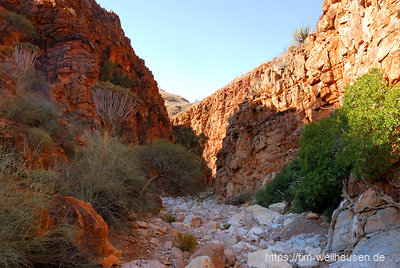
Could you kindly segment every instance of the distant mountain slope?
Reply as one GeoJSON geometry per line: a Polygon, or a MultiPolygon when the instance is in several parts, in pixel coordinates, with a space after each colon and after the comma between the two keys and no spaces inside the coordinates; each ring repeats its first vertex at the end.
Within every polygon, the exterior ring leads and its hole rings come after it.
{"type": "Polygon", "coordinates": [[[169,117],[172,118],[176,116],[179,113],[184,111],[192,105],[189,101],[182,97],[176,94],[172,94],[165,91],[161,89],[159,89],[159,91],[165,102],[165,105],[167,109],[169,117]]]}

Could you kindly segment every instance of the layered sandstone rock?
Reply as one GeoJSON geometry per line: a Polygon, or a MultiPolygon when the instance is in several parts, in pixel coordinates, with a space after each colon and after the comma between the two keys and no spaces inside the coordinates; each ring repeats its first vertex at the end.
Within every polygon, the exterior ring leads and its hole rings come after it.
{"type": "Polygon", "coordinates": [[[262,71],[262,65],[260,67],[236,79],[210,96],[195,104],[185,111],[177,115],[172,121],[174,125],[184,125],[191,126],[197,134],[204,133],[208,138],[203,155],[203,156],[215,176],[216,167],[215,163],[217,153],[222,146],[222,141],[225,136],[226,128],[229,124],[229,119],[239,104],[242,103],[246,96],[254,85],[257,84],[259,75],[262,71]]]}
{"type": "Polygon", "coordinates": [[[63,196],[55,196],[52,200],[51,208],[49,212],[50,220],[53,223],[68,218],[70,222],[77,230],[75,241],[80,251],[88,255],[92,258],[96,258],[99,263],[104,267],[109,267],[120,264],[121,253],[110,244],[108,237],[108,226],[102,217],[96,213],[91,204],[71,197],[63,196]]]}
{"type": "MultiPolygon", "coordinates": [[[[371,181],[360,179],[350,176],[348,184],[344,190],[344,198],[339,207],[333,214],[329,234],[329,239],[327,249],[330,252],[341,252],[350,253],[354,250],[353,254],[359,250],[363,251],[366,250],[365,245],[369,243],[369,238],[372,242],[377,235],[383,232],[390,232],[400,227],[400,182],[399,178],[400,170],[397,166],[397,168],[383,176],[381,180],[377,181],[371,181]]],[[[386,245],[390,248],[390,243],[386,245]]],[[[386,246],[378,248],[380,250],[386,246]]]]}
{"type": "Polygon", "coordinates": [[[330,114],[333,109],[339,107],[346,85],[350,83],[373,67],[381,68],[390,82],[397,83],[400,78],[400,14],[400,0],[365,1],[337,0],[325,0],[323,4],[323,14],[318,22],[316,32],[309,35],[305,43],[289,50],[280,57],[260,66],[178,116],[174,123],[189,124],[198,132],[205,132],[210,139],[204,154],[210,166],[217,168],[215,189],[217,194],[223,197],[233,198],[242,192],[253,192],[264,186],[266,182],[273,178],[282,166],[286,165],[295,157],[300,133],[304,125],[330,114]],[[235,114],[230,118],[229,127],[227,120],[236,108],[235,114]],[[221,147],[215,164],[216,154],[221,147]],[[251,86],[251,93],[246,96],[251,86]]]}
{"type": "MultiPolygon", "coordinates": [[[[0,10],[6,10],[25,15],[37,27],[39,38],[33,42],[43,51],[36,64],[36,69],[50,87],[51,96],[61,105],[65,113],[76,113],[94,128],[98,126],[99,122],[92,99],[91,91],[88,87],[99,80],[101,67],[108,61],[115,63],[118,69],[129,76],[134,82],[133,90],[143,102],[137,114],[128,119],[123,127],[132,142],[143,143],[147,140],[162,138],[172,139],[171,125],[162,98],[159,94],[157,84],[152,74],[146,67],[144,61],[135,55],[129,39],[125,37],[120,21],[117,15],[102,8],[93,0],[42,0],[38,1],[6,0],[0,2],[0,10]]],[[[8,37],[2,42],[23,41],[21,35],[16,34],[8,37]]]]}

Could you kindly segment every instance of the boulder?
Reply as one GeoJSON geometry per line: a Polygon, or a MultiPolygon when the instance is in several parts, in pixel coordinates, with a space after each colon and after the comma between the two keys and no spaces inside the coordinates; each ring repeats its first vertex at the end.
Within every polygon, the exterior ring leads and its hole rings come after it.
{"type": "Polygon", "coordinates": [[[287,206],[287,204],[283,202],[278,202],[280,203],[271,204],[268,208],[268,209],[276,212],[280,214],[283,214],[284,213],[287,206]]]}
{"type": "Polygon", "coordinates": [[[393,207],[389,207],[384,209],[379,210],[373,215],[368,217],[366,223],[364,227],[364,230],[366,234],[372,233],[378,231],[383,231],[391,229],[392,227],[397,225],[400,224],[400,213],[398,209],[393,207]]]}
{"type": "Polygon", "coordinates": [[[225,257],[225,261],[226,265],[232,266],[235,265],[236,261],[236,257],[232,250],[230,249],[225,249],[224,252],[225,257]]]}
{"type": "Polygon", "coordinates": [[[216,268],[225,268],[225,260],[224,243],[220,241],[211,241],[211,242],[207,244],[198,250],[194,255],[197,256],[206,256],[210,257],[211,260],[215,267],[216,268]]]}
{"type": "Polygon", "coordinates": [[[306,214],[307,219],[310,220],[318,220],[319,218],[319,217],[316,213],[310,212],[306,214]]]}
{"type": "Polygon", "coordinates": [[[120,261],[121,253],[110,244],[108,237],[108,226],[104,220],[93,208],[91,204],[72,197],[64,196],[54,196],[51,202],[51,206],[49,210],[50,222],[58,222],[68,218],[70,223],[74,225],[78,232],[75,241],[81,251],[93,258],[97,259],[99,263],[104,267],[108,267],[114,265],[119,265],[120,261]]]}
{"type": "Polygon", "coordinates": [[[173,264],[175,268],[181,268],[185,267],[184,260],[184,255],[182,251],[182,250],[179,249],[174,247],[173,249],[172,247],[170,258],[171,256],[172,264],[173,264]]]}
{"type": "Polygon", "coordinates": [[[184,220],[183,223],[193,228],[197,228],[201,226],[203,223],[203,219],[201,217],[192,215],[188,215],[184,220]]]}
{"type": "Polygon", "coordinates": [[[353,220],[354,214],[353,212],[347,210],[340,212],[340,213],[336,221],[335,227],[333,231],[332,242],[332,251],[335,252],[339,252],[345,250],[352,242],[352,235],[351,228],[353,220]]]}
{"type": "Polygon", "coordinates": [[[253,218],[258,224],[263,225],[269,225],[272,221],[273,220],[280,217],[281,215],[278,213],[270,210],[261,206],[257,205],[252,205],[254,206],[251,206],[246,209],[247,211],[253,218]]]}
{"type": "Polygon", "coordinates": [[[201,256],[192,260],[186,267],[187,268],[215,268],[215,267],[211,260],[208,256],[201,256]]]}
{"type": "Polygon", "coordinates": [[[235,214],[228,220],[228,224],[229,224],[242,227],[243,226],[252,226],[254,223],[254,221],[250,215],[244,210],[240,212],[236,214],[235,214]]]}
{"type": "Polygon", "coordinates": [[[400,240],[400,229],[397,228],[390,231],[385,232],[374,235],[368,239],[361,240],[355,247],[352,254],[354,256],[368,256],[367,258],[373,261],[340,261],[330,265],[329,267],[334,268],[356,268],[367,267],[378,268],[383,267],[387,268],[396,267],[400,267],[400,243],[397,242],[400,240]]]}
{"type": "Polygon", "coordinates": [[[282,255],[278,255],[276,254],[272,251],[267,249],[268,250],[262,250],[247,254],[247,262],[250,267],[263,268],[267,267],[270,268],[291,268],[292,266],[285,260],[284,260],[282,255]]]}
{"type": "Polygon", "coordinates": [[[221,227],[219,223],[214,221],[210,221],[206,223],[201,226],[207,230],[211,231],[215,231],[219,229],[221,229],[221,227]]]}

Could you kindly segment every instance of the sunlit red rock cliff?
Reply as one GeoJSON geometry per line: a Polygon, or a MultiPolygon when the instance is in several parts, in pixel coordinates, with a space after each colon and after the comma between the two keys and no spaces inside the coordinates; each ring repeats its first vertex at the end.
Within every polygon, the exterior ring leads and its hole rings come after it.
{"type": "Polygon", "coordinates": [[[209,138],[204,154],[205,158],[216,173],[215,190],[220,196],[231,198],[243,192],[253,192],[264,186],[266,182],[273,178],[282,166],[286,165],[295,157],[301,131],[304,125],[319,118],[328,116],[333,109],[339,107],[341,98],[347,85],[374,67],[381,68],[390,82],[395,83],[400,80],[400,1],[396,0],[367,1],[335,0],[325,0],[322,8],[323,14],[320,18],[314,33],[309,35],[305,43],[291,48],[281,56],[260,66],[239,78],[181,114],[174,120],[174,124],[182,124],[191,125],[195,131],[205,133],[209,138]]]}
{"type": "MultiPolygon", "coordinates": [[[[35,68],[50,85],[52,98],[59,103],[65,113],[73,112],[94,127],[98,124],[98,117],[94,107],[89,86],[93,84],[99,80],[101,68],[107,61],[111,61],[134,82],[133,90],[143,102],[138,112],[127,120],[124,130],[131,141],[137,143],[143,143],[149,140],[160,138],[172,139],[172,129],[163,100],[158,91],[157,83],[149,69],[145,66],[145,62],[137,56],[131,46],[131,41],[124,35],[118,15],[101,8],[94,0],[42,0],[38,1],[30,0],[2,0],[0,4],[0,11],[6,10],[25,15],[37,27],[39,38],[34,42],[42,51],[35,68]]],[[[3,44],[19,41],[25,41],[23,34],[13,33],[2,40],[3,44]]]]}

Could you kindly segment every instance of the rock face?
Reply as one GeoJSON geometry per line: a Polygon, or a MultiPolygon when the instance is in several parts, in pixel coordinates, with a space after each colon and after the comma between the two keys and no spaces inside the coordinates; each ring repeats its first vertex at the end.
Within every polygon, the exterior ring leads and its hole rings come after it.
{"type": "Polygon", "coordinates": [[[178,95],[169,93],[161,89],[159,91],[165,102],[165,105],[167,109],[169,117],[171,118],[175,117],[178,113],[182,112],[187,109],[192,105],[189,101],[182,97],[178,95]]]}
{"type": "MultiPolygon", "coordinates": [[[[162,138],[173,139],[171,126],[163,100],[158,91],[157,84],[151,72],[147,69],[143,60],[136,56],[131,46],[130,40],[126,38],[117,15],[102,8],[93,0],[70,0],[36,1],[6,0],[0,2],[0,10],[8,10],[22,14],[29,19],[38,30],[39,41],[34,41],[40,48],[42,52],[36,63],[36,68],[43,80],[49,84],[52,98],[59,103],[65,113],[75,113],[90,124],[92,128],[98,127],[99,121],[97,114],[94,108],[90,86],[99,80],[101,68],[107,61],[114,63],[117,69],[134,81],[132,88],[133,92],[143,101],[139,110],[135,115],[127,119],[123,128],[130,140],[135,143],[143,143],[147,140],[162,138]]],[[[17,35],[10,40],[4,39],[3,42],[24,41],[17,35]]]]}
{"type": "Polygon", "coordinates": [[[229,84],[203,100],[195,104],[188,109],[176,116],[172,121],[174,125],[184,125],[191,126],[197,134],[203,133],[209,138],[206,144],[203,154],[204,159],[206,160],[214,175],[216,170],[216,156],[222,145],[222,141],[225,136],[226,128],[229,124],[229,119],[239,104],[242,103],[251,88],[256,82],[262,70],[262,66],[234,80],[229,84]]]}
{"type": "Polygon", "coordinates": [[[89,256],[97,258],[99,263],[105,267],[110,267],[113,265],[119,265],[120,261],[121,253],[111,245],[108,239],[108,226],[101,216],[96,213],[91,204],[71,197],[55,196],[52,201],[51,208],[49,212],[50,220],[52,222],[57,222],[57,219],[62,219],[67,216],[70,220],[70,223],[77,227],[77,236],[75,240],[78,246],[79,250],[89,254],[89,256]]]}
{"type": "Polygon", "coordinates": [[[396,168],[388,173],[378,182],[372,182],[365,180],[357,180],[352,175],[346,188],[347,196],[342,202],[337,210],[333,214],[330,229],[330,238],[328,244],[327,250],[333,252],[344,252],[348,253],[357,248],[363,247],[365,243],[380,233],[390,231],[400,227],[400,185],[398,185],[399,179],[400,168],[396,168]]]}
{"type": "Polygon", "coordinates": [[[397,83],[400,78],[400,19],[397,11],[400,7],[400,1],[392,0],[375,1],[325,0],[323,6],[323,14],[318,22],[316,32],[309,35],[305,43],[290,49],[280,57],[264,64],[252,71],[253,80],[258,81],[256,85],[236,110],[229,123],[223,123],[222,118],[230,116],[235,107],[225,109],[222,102],[217,102],[215,96],[226,95],[228,100],[235,97],[238,102],[240,97],[230,95],[240,92],[244,95],[250,83],[243,83],[241,78],[235,81],[230,85],[177,117],[182,122],[191,123],[196,130],[212,133],[210,139],[213,143],[213,149],[208,145],[205,154],[208,161],[214,161],[216,151],[221,147],[220,138],[225,136],[220,150],[217,155],[216,168],[215,193],[230,200],[241,193],[257,191],[273,178],[280,168],[286,165],[295,157],[301,131],[304,125],[329,115],[332,110],[339,107],[346,85],[363,75],[372,67],[381,68],[390,82],[397,83]],[[228,88],[235,88],[236,92],[229,92],[228,88]]]}

